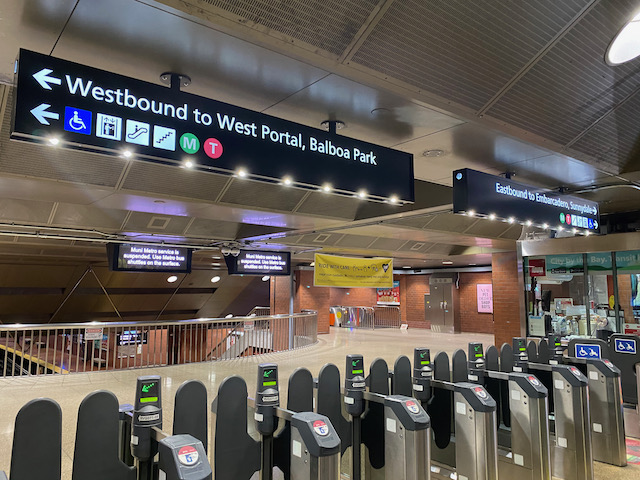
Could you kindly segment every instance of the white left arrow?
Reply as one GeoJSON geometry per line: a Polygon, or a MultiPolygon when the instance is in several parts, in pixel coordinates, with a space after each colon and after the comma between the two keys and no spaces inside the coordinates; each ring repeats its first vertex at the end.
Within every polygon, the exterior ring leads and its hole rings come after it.
{"type": "Polygon", "coordinates": [[[38,121],[42,124],[46,125],[50,125],[50,122],[46,119],[53,119],[58,120],[60,116],[58,113],[50,112],[46,110],[52,105],[48,104],[42,104],[30,110],[30,111],[38,121]]]}
{"type": "Polygon", "coordinates": [[[58,78],[49,76],[49,74],[53,72],[53,70],[45,68],[34,74],[33,75],[34,79],[45,89],[52,90],[50,84],[61,85],[62,81],[58,78]]]}

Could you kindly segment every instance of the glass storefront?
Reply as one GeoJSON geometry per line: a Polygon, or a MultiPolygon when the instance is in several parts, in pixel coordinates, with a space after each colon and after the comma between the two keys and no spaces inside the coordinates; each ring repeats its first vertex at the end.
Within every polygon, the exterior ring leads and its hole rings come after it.
{"type": "Polygon", "coordinates": [[[524,258],[528,335],[544,337],[550,333],[556,333],[566,337],[592,337],[605,339],[613,333],[640,333],[640,250],[633,251],[531,256],[524,258]]]}

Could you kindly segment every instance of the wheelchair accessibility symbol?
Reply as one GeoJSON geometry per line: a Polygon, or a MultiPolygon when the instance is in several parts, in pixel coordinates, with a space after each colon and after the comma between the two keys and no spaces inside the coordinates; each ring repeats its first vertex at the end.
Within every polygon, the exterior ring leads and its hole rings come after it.
{"type": "Polygon", "coordinates": [[[66,106],[65,111],[64,130],[71,132],[89,135],[91,134],[92,118],[92,113],[93,112],[77,108],[66,106]]]}
{"type": "Polygon", "coordinates": [[[575,344],[576,358],[601,358],[601,349],[600,345],[580,344],[575,344]]]}

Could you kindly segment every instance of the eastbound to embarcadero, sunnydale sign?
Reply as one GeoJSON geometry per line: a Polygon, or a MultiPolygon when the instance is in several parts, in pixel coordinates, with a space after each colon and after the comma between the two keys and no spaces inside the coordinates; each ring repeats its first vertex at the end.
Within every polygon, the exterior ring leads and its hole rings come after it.
{"type": "Polygon", "coordinates": [[[454,213],[461,213],[472,215],[486,216],[511,222],[539,226],[552,229],[577,229],[580,233],[588,232],[595,233],[600,231],[599,203],[584,199],[518,183],[506,178],[499,177],[469,169],[453,171],[453,198],[454,213]]]}
{"type": "Polygon", "coordinates": [[[311,188],[325,186],[335,192],[345,194],[359,194],[375,200],[387,200],[395,196],[399,202],[414,202],[413,156],[409,154],[316,129],[224,103],[21,49],[18,64],[16,105],[12,138],[43,142],[53,139],[64,146],[121,155],[126,152],[138,159],[181,165],[187,158],[198,168],[233,174],[243,168],[251,179],[282,182],[288,177],[295,185],[311,188]]]}

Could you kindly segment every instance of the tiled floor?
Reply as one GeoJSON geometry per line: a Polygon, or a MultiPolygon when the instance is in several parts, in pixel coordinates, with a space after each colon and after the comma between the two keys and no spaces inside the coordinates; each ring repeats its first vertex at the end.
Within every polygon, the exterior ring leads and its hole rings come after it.
{"type": "MultiPolygon", "coordinates": [[[[0,470],[9,470],[14,419],[19,409],[29,400],[40,397],[48,397],[57,401],[63,409],[63,478],[70,480],[77,410],[80,403],[87,394],[95,390],[104,389],[112,391],[122,403],[132,403],[136,376],[150,374],[162,375],[165,425],[170,426],[173,420],[171,409],[175,392],[182,382],[193,379],[201,380],[208,388],[210,402],[215,396],[217,387],[224,378],[234,374],[242,376],[247,382],[250,395],[254,393],[258,363],[273,362],[278,364],[281,384],[286,389],[286,379],[297,367],[305,366],[316,376],[324,363],[334,363],[344,372],[344,356],[349,353],[364,354],[365,366],[378,357],[384,358],[391,367],[399,355],[411,356],[413,348],[417,346],[430,347],[433,357],[439,350],[452,354],[458,347],[466,350],[467,342],[478,341],[488,345],[493,341],[493,336],[478,334],[452,335],[448,334],[433,334],[429,331],[414,330],[404,331],[351,331],[344,329],[332,329],[331,334],[320,336],[317,345],[292,352],[269,354],[235,360],[147,369],[88,373],[46,377],[11,378],[0,380],[0,470]]],[[[640,479],[640,466],[631,465],[623,469],[596,463],[596,479],[640,479]]],[[[286,398],[286,391],[282,391],[282,398],[286,398]]]]}

